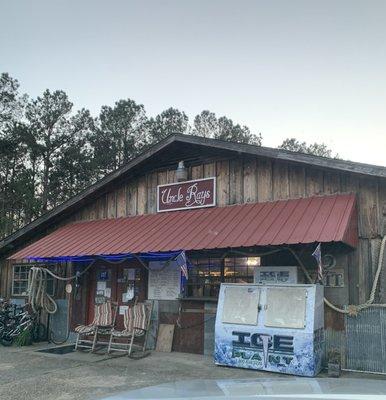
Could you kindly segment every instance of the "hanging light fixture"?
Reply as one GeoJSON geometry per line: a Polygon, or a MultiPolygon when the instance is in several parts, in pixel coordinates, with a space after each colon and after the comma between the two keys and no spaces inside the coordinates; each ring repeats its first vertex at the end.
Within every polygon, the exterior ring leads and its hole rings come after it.
{"type": "Polygon", "coordinates": [[[177,182],[186,181],[187,179],[187,174],[188,172],[184,165],[184,161],[180,161],[178,164],[178,166],[176,172],[176,176],[177,182]]]}

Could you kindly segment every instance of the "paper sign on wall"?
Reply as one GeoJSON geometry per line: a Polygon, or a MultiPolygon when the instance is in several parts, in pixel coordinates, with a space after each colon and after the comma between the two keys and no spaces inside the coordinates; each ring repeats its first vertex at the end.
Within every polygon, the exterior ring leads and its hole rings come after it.
{"type": "Polygon", "coordinates": [[[126,281],[130,281],[135,280],[135,272],[136,272],[135,268],[125,268],[123,274],[126,279],[126,281]]]}
{"type": "Polygon", "coordinates": [[[159,300],[173,300],[178,299],[181,291],[181,270],[176,262],[172,262],[167,266],[165,268],[165,262],[153,261],[155,262],[149,262],[148,299],[159,300]]]}
{"type": "Polygon", "coordinates": [[[128,306],[120,306],[119,309],[119,315],[124,315],[126,310],[128,309],[128,306]]]}

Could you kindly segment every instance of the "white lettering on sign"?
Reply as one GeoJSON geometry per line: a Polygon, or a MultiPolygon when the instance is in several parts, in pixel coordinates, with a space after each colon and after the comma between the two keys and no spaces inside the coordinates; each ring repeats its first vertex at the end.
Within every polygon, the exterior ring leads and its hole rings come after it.
{"type": "Polygon", "coordinates": [[[206,178],[193,181],[188,181],[163,185],[159,185],[157,189],[157,212],[167,211],[214,206],[216,198],[215,187],[215,178],[206,178]]]}
{"type": "Polygon", "coordinates": [[[183,200],[183,196],[181,193],[181,188],[179,188],[177,194],[173,195],[171,193],[171,188],[161,191],[161,200],[162,204],[167,204],[167,205],[181,202],[183,200]]]}
{"type": "Polygon", "coordinates": [[[206,200],[210,198],[211,194],[210,190],[206,190],[198,191],[197,183],[194,184],[188,187],[185,205],[188,207],[190,207],[194,205],[204,205],[206,200]]]}

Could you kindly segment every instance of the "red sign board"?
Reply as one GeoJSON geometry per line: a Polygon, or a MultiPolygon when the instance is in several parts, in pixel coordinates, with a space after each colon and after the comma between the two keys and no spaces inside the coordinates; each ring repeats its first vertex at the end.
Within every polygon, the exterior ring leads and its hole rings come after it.
{"type": "Polygon", "coordinates": [[[190,209],[214,206],[216,201],[216,186],[215,177],[203,179],[195,180],[162,185],[158,185],[157,190],[157,212],[161,212],[170,211],[190,209]]]}

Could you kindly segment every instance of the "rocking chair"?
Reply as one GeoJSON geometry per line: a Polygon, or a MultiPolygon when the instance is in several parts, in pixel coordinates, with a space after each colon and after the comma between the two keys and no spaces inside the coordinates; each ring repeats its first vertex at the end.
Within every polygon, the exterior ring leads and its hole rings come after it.
{"type": "Polygon", "coordinates": [[[125,310],[124,317],[124,330],[120,331],[112,328],[107,353],[110,354],[112,350],[122,352],[126,352],[129,357],[131,356],[134,348],[142,352],[142,357],[144,357],[146,348],[148,334],[150,326],[153,303],[152,301],[137,303],[125,310]],[[137,338],[140,344],[133,342],[137,338]],[[122,339],[127,339],[127,341],[122,341],[122,339]]]}
{"type": "Polygon", "coordinates": [[[94,319],[90,325],[80,325],[75,328],[75,332],[77,333],[77,337],[75,345],[75,351],[79,348],[86,349],[90,349],[93,353],[97,344],[108,344],[108,342],[98,342],[98,335],[109,335],[113,329],[115,324],[117,309],[117,304],[107,300],[105,303],[95,305],[94,312],[94,319]],[[92,339],[87,339],[88,337],[92,337],[92,339]]]}

